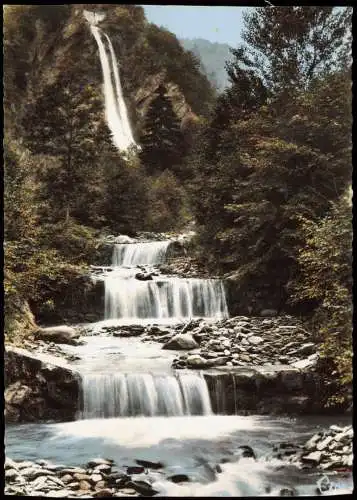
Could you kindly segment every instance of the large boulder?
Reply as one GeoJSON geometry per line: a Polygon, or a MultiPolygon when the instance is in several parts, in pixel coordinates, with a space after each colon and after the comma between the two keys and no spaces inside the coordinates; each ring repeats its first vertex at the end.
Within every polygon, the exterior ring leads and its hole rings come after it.
{"type": "Polygon", "coordinates": [[[77,345],[78,343],[79,332],[73,328],[65,325],[60,325],[62,326],[58,326],[43,328],[39,328],[35,333],[35,338],[51,342],[63,344],[77,345]]]}
{"type": "Polygon", "coordinates": [[[8,346],[5,352],[5,418],[7,422],[33,422],[41,420],[57,420],[61,421],[74,420],[78,409],[80,382],[79,375],[71,369],[66,362],[47,355],[34,354],[24,349],[8,346]]]}
{"type": "Polygon", "coordinates": [[[194,349],[199,347],[198,343],[193,339],[192,335],[188,334],[178,334],[173,337],[165,344],[164,343],[163,349],[182,350],[189,350],[194,349]]]}

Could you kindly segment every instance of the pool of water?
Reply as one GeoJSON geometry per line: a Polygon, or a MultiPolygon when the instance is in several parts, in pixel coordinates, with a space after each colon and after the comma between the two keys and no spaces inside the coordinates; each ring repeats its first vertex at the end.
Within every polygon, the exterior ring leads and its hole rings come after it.
{"type": "MultiPolygon", "coordinates": [[[[154,486],[161,496],[255,496],[270,494],[275,494],[282,487],[294,487],[299,495],[316,495],[316,481],[322,476],[299,470],[280,461],[268,459],[273,445],[284,441],[303,443],[314,433],[332,424],[347,425],[351,423],[349,418],[314,417],[293,419],[258,416],[221,416],[214,415],[187,417],[140,417],[82,420],[68,423],[7,425],[5,435],[6,455],[16,460],[33,460],[41,458],[65,465],[83,465],[92,458],[99,456],[115,460],[117,466],[133,465],[136,459],[159,461],[166,465],[162,472],[154,473],[154,486]],[[184,473],[190,477],[191,483],[178,485],[165,480],[169,474],[184,473]],[[257,456],[257,461],[240,457],[240,445],[251,445],[257,456]],[[214,477],[211,467],[222,461],[229,462],[222,465],[222,472],[214,477]]],[[[352,492],[352,476],[332,475],[330,481],[338,487],[338,493],[352,492]]]]}

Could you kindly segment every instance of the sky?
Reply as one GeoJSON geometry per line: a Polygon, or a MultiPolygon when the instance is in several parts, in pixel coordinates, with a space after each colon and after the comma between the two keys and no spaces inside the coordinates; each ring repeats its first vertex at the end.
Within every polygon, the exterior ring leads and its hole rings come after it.
{"type": "Polygon", "coordinates": [[[201,38],[206,39],[212,42],[226,43],[234,47],[241,41],[240,34],[243,24],[242,13],[248,7],[208,6],[143,5],[147,19],[151,22],[164,27],[175,34],[179,38],[201,38]]]}

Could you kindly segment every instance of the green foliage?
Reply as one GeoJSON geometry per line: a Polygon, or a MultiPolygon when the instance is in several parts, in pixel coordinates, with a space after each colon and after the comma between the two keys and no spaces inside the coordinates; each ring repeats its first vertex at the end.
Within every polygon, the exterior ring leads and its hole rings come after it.
{"type": "Polygon", "coordinates": [[[149,191],[149,203],[151,208],[149,213],[148,224],[148,228],[153,231],[161,231],[179,230],[187,221],[188,214],[187,211],[187,205],[185,197],[185,192],[173,173],[167,169],[158,176],[154,176],[151,180],[151,185],[149,191]]]}
{"type": "Polygon", "coordinates": [[[150,209],[148,201],[148,186],[145,171],[135,156],[126,161],[114,158],[107,164],[111,167],[106,170],[106,189],[104,193],[103,208],[103,213],[109,230],[119,233],[134,235],[136,231],[144,230],[146,226],[147,216],[150,209]]]}
{"type": "Polygon", "coordinates": [[[339,382],[338,392],[327,391],[326,402],[329,406],[344,402],[346,396],[345,392],[352,382],[352,270],[352,211],[351,204],[346,196],[342,196],[332,207],[328,214],[316,222],[303,218],[301,226],[304,241],[304,245],[300,248],[298,260],[302,271],[300,280],[296,285],[292,300],[297,301],[314,300],[319,304],[313,319],[313,324],[317,338],[321,341],[319,366],[317,366],[327,382],[332,378],[339,382]]]}
{"type": "Polygon", "coordinates": [[[153,174],[163,172],[167,167],[175,171],[179,171],[179,165],[183,162],[186,146],[183,135],[180,128],[180,122],[173,109],[171,101],[165,94],[166,90],[164,86],[160,85],[157,91],[157,96],[151,103],[146,115],[143,130],[140,139],[140,144],[142,148],[140,155],[141,160],[149,174],[153,174]]]}

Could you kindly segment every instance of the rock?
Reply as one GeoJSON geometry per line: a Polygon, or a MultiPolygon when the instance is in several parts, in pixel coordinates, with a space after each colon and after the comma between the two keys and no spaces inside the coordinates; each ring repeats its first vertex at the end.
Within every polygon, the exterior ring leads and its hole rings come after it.
{"type": "Polygon", "coordinates": [[[291,488],[284,488],[280,490],[280,496],[297,496],[297,493],[295,489],[291,488]]]}
{"type": "Polygon", "coordinates": [[[65,475],[61,477],[61,480],[66,484],[72,482],[73,479],[71,475],[69,474],[65,474],[65,475]]]}
{"type": "MultiPolygon", "coordinates": [[[[135,239],[132,238],[126,235],[120,235],[115,238],[115,243],[121,244],[134,243],[135,243],[135,239]]],[[[111,236],[113,237],[112,234],[111,236]]]]}
{"type": "Polygon", "coordinates": [[[138,273],[135,275],[135,279],[142,281],[144,281],[153,280],[153,274],[151,273],[138,273]]]}
{"type": "Polygon", "coordinates": [[[127,469],[127,474],[131,475],[132,474],[140,474],[144,472],[145,470],[146,469],[142,466],[128,466],[127,469]]]}
{"type": "Polygon", "coordinates": [[[6,457],[4,466],[5,470],[10,469],[18,469],[18,467],[17,463],[10,458],[8,457],[6,457]]]}
{"type": "Polygon", "coordinates": [[[94,467],[94,471],[97,473],[99,472],[104,473],[108,473],[110,472],[112,468],[111,465],[106,464],[102,463],[104,464],[99,464],[94,467]]]}
{"type": "Polygon", "coordinates": [[[158,491],[154,490],[151,485],[151,484],[145,481],[129,481],[127,486],[131,487],[141,495],[144,496],[152,496],[158,493],[158,491]]]}
{"type": "Polygon", "coordinates": [[[5,479],[9,481],[12,481],[19,476],[19,471],[14,469],[7,469],[5,472],[5,479]]]}
{"type": "Polygon", "coordinates": [[[35,333],[35,338],[47,341],[63,344],[77,345],[76,339],[79,337],[79,333],[72,327],[65,325],[52,327],[44,328],[39,328],[35,333]]]}
{"type": "Polygon", "coordinates": [[[164,349],[183,350],[187,350],[194,349],[199,347],[199,344],[193,339],[192,335],[188,334],[177,334],[168,341],[162,348],[164,349]]]}
{"type": "Polygon", "coordinates": [[[260,312],[260,316],[264,317],[268,317],[277,316],[278,314],[277,310],[273,309],[265,309],[260,312]]]}
{"type": "Polygon", "coordinates": [[[167,480],[172,482],[175,483],[189,482],[190,481],[189,477],[185,474],[176,474],[167,478],[167,480]]]}
{"type": "Polygon", "coordinates": [[[74,479],[80,482],[81,481],[89,481],[90,479],[90,475],[86,473],[74,473],[73,476],[74,479]]]}
{"type": "Polygon", "coordinates": [[[302,457],[301,460],[306,463],[311,463],[309,464],[317,465],[320,463],[322,455],[321,451],[314,451],[316,452],[311,452],[311,453],[302,457]]]}
{"type": "Polygon", "coordinates": [[[202,368],[207,366],[207,361],[203,359],[200,355],[196,354],[193,355],[189,356],[188,357],[186,361],[186,362],[189,367],[196,368],[202,368]]]}
{"type": "Polygon", "coordinates": [[[316,345],[313,343],[308,343],[304,344],[292,353],[290,354],[305,355],[310,355],[315,353],[316,349],[316,345]]]}
{"type": "Polygon", "coordinates": [[[252,448],[250,446],[246,445],[243,445],[238,447],[238,448],[243,450],[242,453],[242,457],[246,457],[244,458],[250,457],[254,458],[256,461],[256,455],[252,448]]]}
{"type": "Polygon", "coordinates": [[[86,491],[91,489],[91,484],[86,480],[83,480],[79,481],[79,489],[82,490],[86,491]]]}
{"type": "Polygon", "coordinates": [[[95,497],[112,497],[113,495],[112,491],[110,489],[106,488],[103,488],[98,490],[92,495],[95,497]]]}
{"type": "Polygon", "coordinates": [[[264,340],[262,337],[253,335],[248,338],[248,342],[253,345],[257,345],[261,344],[264,340]]]}
{"type": "Polygon", "coordinates": [[[318,433],[313,436],[305,443],[304,448],[308,450],[311,450],[316,449],[317,442],[320,440],[321,436],[322,435],[318,433]]]}
{"type": "Polygon", "coordinates": [[[139,465],[143,467],[153,469],[155,470],[163,468],[165,466],[160,462],[154,462],[146,460],[138,459],[134,461],[139,465]]]}
{"type": "Polygon", "coordinates": [[[90,479],[93,483],[97,483],[101,481],[103,478],[101,474],[95,474],[95,473],[90,475],[90,479]]]}
{"type": "Polygon", "coordinates": [[[51,497],[58,498],[62,497],[64,498],[68,497],[71,493],[71,492],[65,489],[61,489],[63,490],[50,490],[47,494],[46,496],[51,497]]]}
{"type": "Polygon", "coordinates": [[[333,437],[332,436],[328,436],[323,440],[318,443],[317,442],[316,449],[320,451],[321,451],[326,449],[329,445],[333,439],[333,437]]]}

